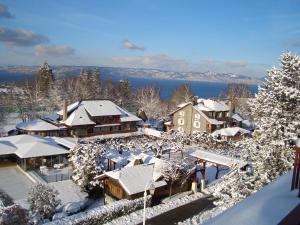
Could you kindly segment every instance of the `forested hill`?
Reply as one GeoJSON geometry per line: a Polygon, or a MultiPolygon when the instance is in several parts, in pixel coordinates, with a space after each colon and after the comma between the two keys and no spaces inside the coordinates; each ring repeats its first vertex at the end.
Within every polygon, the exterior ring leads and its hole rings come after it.
{"type": "MultiPolygon", "coordinates": [[[[248,76],[240,75],[229,73],[215,73],[210,71],[202,72],[184,72],[164,71],[156,69],[127,68],[111,67],[82,66],[81,66],[51,66],[56,77],[72,76],[78,76],[81,69],[91,69],[100,68],[100,74],[106,79],[110,78],[123,77],[133,77],[153,79],[188,80],[201,81],[214,82],[227,83],[240,82],[250,84],[256,84],[260,82],[260,79],[252,78],[248,76]]],[[[5,82],[18,81],[22,80],[31,79],[40,67],[38,66],[0,66],[0,82],[5,82]]]]}

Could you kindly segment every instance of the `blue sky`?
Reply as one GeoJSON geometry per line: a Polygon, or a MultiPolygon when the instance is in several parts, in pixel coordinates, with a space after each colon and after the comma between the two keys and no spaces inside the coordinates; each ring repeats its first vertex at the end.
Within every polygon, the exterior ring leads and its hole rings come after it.
{"type": "Polygon", "coordinates": [[[159,1],[151,0],[70,1],[62,0],[58,1],[22,0],[0,0],[0,64],[35,65],[40,64],[46,60],[51,64],[60,65],[87,65],[110,66],[139,67],[181,71],[201,71],[230,72],[254,76],[265,76],[265,71],[273,65],[278,65],[278,60],[282,52],[289,50],[299,54],[300,50],[300,0],[265,1],[261,0],[241,1],[204,1],[198,0],[192,1],[174,0],[170,1],[164,0],[159,1]]]}

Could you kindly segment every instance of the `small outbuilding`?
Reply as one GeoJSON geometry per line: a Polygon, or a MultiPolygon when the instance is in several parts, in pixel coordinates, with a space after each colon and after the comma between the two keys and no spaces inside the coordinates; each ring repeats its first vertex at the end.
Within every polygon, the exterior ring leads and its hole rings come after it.
{"type": "MultiPolygon", "coordinates": [[[[30,135],[15,135],[17,136],[12,136],[0,138],[0,163],[17,163],[25,170],[33,168],[39,168],[40,166],[44,166],[53,167],[54,164],[67,163],[67,157],[71,144],[69,142],[69,147],[65,144],[60,144],[50,137],[42,137],[30,135]]],[[[65,143],[68,143],[66,140],[65,143]]]]}

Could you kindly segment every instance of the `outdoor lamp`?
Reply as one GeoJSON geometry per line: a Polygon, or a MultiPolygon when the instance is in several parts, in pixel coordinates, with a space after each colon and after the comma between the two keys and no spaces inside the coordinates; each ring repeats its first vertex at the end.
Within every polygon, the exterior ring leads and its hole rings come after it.
{"type": "Polygon", "coordinates": [[[154,182],[151,182],[151,183],[148,190],[149,190],[150,194],[150,195],[154,195],[155,189],[155,187],[154,182]]]}

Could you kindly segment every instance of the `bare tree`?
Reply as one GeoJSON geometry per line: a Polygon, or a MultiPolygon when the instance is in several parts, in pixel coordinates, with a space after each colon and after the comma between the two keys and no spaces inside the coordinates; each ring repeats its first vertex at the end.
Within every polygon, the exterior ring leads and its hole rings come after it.
{"type": "Polygon", "coordinates": [[[184,102],[188,102],[192,100],[193,94],[191,88],[192,87],[188,84],[182,84],[174,90],[171,96],[170,101],[174,104],[176,105],[184,102]]]}
{"type": "Polygon", "coordinates": [[[163,110],[161,107],[162,103],[160,97],[160,92],[158,88],[154,86],[148,86],[137,90],[136,96],[135,99],[136,104],[140,110],[143,110],[146,114],[148,118],[158,118],[160,117],[163,110]]]}
{"type": "Polygon", "coordinates": [[[170,160],[164,162],[164,163],[161,168],[161,171],[165,179],[170,182],[170,187],[169,196],[173,195],[172,194],[172,190],[174,182],[185,177],[186,165],[187,164],[183,161],[185,160],[170,159],[170,160]]]}

